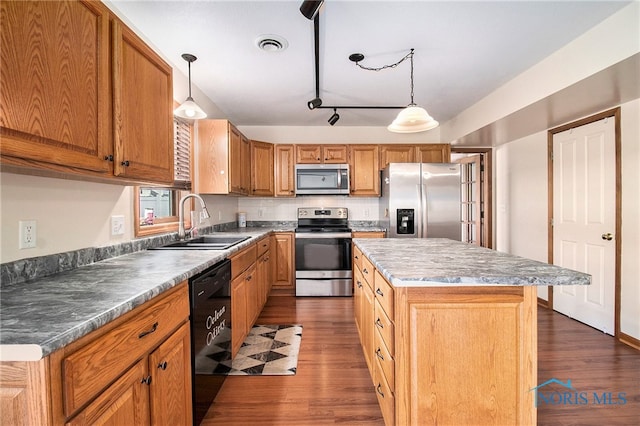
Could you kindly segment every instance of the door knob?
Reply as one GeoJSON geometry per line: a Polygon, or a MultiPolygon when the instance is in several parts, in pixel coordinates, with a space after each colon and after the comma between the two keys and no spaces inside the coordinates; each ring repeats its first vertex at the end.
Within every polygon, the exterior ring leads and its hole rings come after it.
{"type": "Polygon", "coordinates": [[[613,235],[610,233],[604,233],[606,234],[602,234],[601,238],[604,240],[611,241],[613,239],[613,235]]]}

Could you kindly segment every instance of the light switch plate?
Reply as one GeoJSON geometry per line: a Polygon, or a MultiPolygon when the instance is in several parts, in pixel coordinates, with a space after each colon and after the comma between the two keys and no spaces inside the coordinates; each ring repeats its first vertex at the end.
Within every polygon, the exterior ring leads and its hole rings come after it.
{"type": "Polygon", "coordinates": [[[116,215],[111,217],[111,234],[112,236],[123,235],[124,233],[124,216],[122,215],[116,215]]]}

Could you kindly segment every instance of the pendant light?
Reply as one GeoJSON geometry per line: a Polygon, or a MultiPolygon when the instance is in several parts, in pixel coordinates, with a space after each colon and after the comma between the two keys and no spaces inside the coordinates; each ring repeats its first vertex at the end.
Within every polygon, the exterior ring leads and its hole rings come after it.
{"type": "Polygon", "coordinates": [[[396,118],[387,128],[390,131],[396,133],[416,133],[430,130],[438,126],[440,124],[430,116],[424,108],[417,106],[414,102],[414,72],[413,59],[414,49],[411,49],[410,56],[411,72],[410,76],[411,90],[411,102],[406,108],[399,112],[396,118]]]}
{"type": "Polygon", "coordinates": [[[196,104],[192,97],[191,92],[191,76],[190,69],[191,63],[198,59],[197,57],[191,54],[186,53],[181,55],[184,60],[188,62],[189,94],[187,98],[178,108],[174,110],[174,115],[182,118],[191,119],[203,119],[207,117],[206,113],[196,104]]]}

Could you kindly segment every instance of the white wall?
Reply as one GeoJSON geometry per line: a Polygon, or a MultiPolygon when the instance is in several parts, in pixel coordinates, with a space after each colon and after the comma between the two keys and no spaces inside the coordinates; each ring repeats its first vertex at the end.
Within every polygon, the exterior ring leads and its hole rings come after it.
{"type": "MultiPolygon", "coordinates": [[[[496,151],[496,175],[495,182],[496,204],[496,250],[547,262],[547,165],[546,161],[547,145],[547,132],[541,132],[498,147],[496,151]]],[[[640,339],[640,254],[640,99],[621,105],[622,167],[622,207],[621,300],[621,332],[640,339]]],[[[538,292],[539,297],[546,299],[546,287],[538,292]]]]}

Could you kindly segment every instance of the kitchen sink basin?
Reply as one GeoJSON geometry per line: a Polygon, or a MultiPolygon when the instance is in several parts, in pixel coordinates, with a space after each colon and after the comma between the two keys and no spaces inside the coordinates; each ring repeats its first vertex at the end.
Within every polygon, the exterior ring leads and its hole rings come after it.
{"type": "Polygon", "coordinates": [[[181,249],[204,250],[222,250],[227,249],[252,237],[249,236],[241,237],[205,235],[184,241],[180,241],[155,248],[156,249],[181,249]]]}

